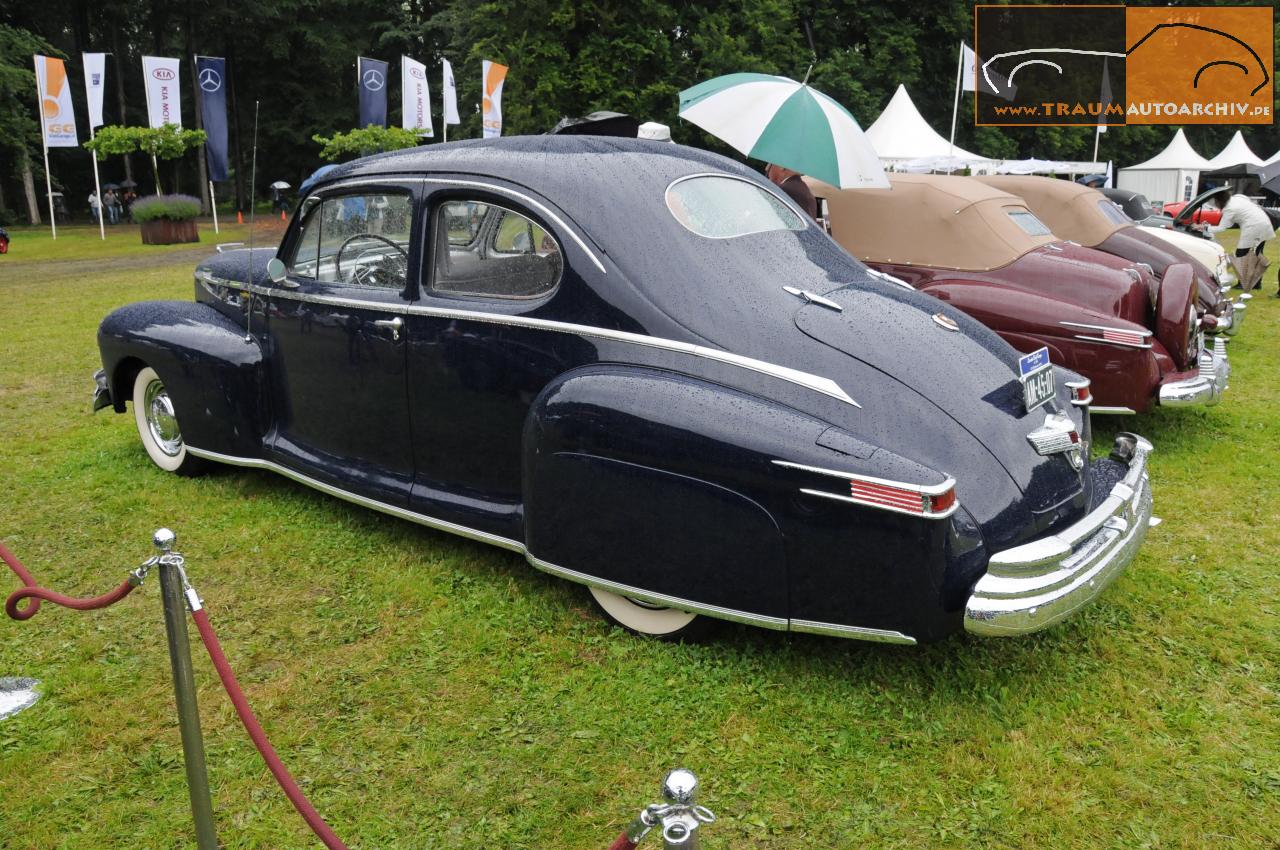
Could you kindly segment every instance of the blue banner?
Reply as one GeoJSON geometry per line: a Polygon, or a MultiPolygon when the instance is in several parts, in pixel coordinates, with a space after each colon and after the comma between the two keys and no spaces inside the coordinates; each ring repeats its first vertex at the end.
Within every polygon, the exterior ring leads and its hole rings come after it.
{"type": "Polygon", "coordinates": [[[386,126],[387,102],[388,62],[358,57],[359,106],[359,128],[372,125],[386,126]]]}
{"type": "Polygon", "coordinates": [[[209,179],[217,183],[228,180],[228,136],[226,102],[226,71],[224,58],[196,56],[196,81],[200,91],[203,128],[207,134],[206,149],[209,179]]]}

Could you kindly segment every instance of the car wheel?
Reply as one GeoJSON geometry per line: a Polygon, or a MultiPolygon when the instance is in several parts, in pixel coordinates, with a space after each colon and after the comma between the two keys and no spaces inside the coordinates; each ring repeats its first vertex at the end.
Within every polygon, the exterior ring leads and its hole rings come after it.
{"type": "Polygon", "coordinates": [[[635,634],[666,641],[687,641],[696,640],[706,635],[713,626],[713,621],[706,617],[672,608],[660,606],[593,587],[588,587],[589,591],[599,609],[608,620],[635,634]]]}
{"type": "Polygon", "coordinates": [[[181,475],[194,475],[204,470],[203,461],[189,454],[185,445],[171,399],[165,386],[153,368],[144,366],[135,377],[132,398],[136,424],[141,441],[152,461],[163,470],[181,475]]]}

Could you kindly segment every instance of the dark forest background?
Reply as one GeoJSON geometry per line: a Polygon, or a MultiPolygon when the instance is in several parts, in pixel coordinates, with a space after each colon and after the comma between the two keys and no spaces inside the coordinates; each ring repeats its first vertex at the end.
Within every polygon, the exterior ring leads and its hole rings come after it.
{"type": "MultiPolygon", "coordinates": [[[[864,128],[871,125],[899,83],[905,83],[923,114],[943,136],[949,133],[958,43],[973,40],[972,4],[953,0],[925,3],[903,0],[750,0],[668,3],[651,0],[451,0],[282,0],[183,2],[175,0],[43,0],[0,7],[0,223],[26,221],[24,177],[28,172],[42,197],[44,180],[30,58],[34,50],[66,56],[81,139],[87,138],[81,52],[108,52],[106,124],[146,124],[140,57],[144,54],[181,57],[184,124],[196,127],[192,54],[226,56],[230,81],[232,180],[219,188],[219,198],[246,209],[254,102],[260,102],[258,189],[281,178],[296,186],[321,163],[313,135],[351,129],[356,123],[356,55],[390,61],[389,124],[400,122],[398,56],[404,52],[430,67],[436,138],[441,134],[439,59],[449,58],[457,78],[462,125],[449,127],[451,140],[479,136],[480,62],[485,57],[511,66],[504,92],[504,134],[541,133],[565,117],[607,108],[671,125],[675,140],[735,154],[676,116],[678,91],[719,74],[751,70],[801,78],[814,61],[810,82],[848,107],[864,128]]],[[[1095,137],[1092,128],[974,128],[971,93],[964,94],[956,143],[986,156],[1087,160],[1095,137]]],[[[1168,143],[1173,127],[1116,127],[1103,136],[1100,157],[1124,166],[1147,158],[1168,143]]],[[[83,150],[52,149],[50,171],[73,211],[81,213],[92,184],[90,155],[83,150]]],[[[200,194],[202,153],[161,165],[165,187],[200,194]]],[[[149,163],[136,156],[112,157],[101,165],[104,182],[134,178],[144,193],[153,189],[149,163]]],[[[1238,128],[1227,126],[1188,126],[1187,137],[1200,153],[1212,157],[1238,128]]],[[[1280,149],[1280,132],[1273,126],[1243,128],[1247,142],[1264,159],[1280,149]]]]}

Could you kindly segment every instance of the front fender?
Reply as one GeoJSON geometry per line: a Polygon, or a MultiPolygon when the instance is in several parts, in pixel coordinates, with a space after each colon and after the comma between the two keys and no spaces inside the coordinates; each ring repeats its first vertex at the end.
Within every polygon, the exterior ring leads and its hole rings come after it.
{"type": "Polygon", "coordinates": [[[206,304],[179,301],[148,301],[127,305],[109,314],[99,326],[98,343],[114,409],[122,414],[131,398],[134,380],[141,369],[150,365],[167,386],[187,443],[199,448],[242,457],[261,457],[262,439],[266,429],[263,354],[257,340],[246,341],[244,330],[206,304]]]}

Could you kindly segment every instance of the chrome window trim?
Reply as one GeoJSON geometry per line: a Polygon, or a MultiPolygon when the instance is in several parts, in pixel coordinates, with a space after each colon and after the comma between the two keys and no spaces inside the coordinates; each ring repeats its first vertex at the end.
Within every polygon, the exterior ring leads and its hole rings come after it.
{"type": "Polygon", "coordinates": [[[846,480],[855,480],[867,483],[887,486],[919,493],[923,495],[935,496],[943,494],[954,487],[957,482],[953,477],[947,475],[945,481],[936,485],[921,485],[879,478],[871,476],[796,463],[782,460],[775,459],[771,462],[778,466],[826,475],[846,480]]]}
{"type": "Polygon", "coordinates": [[[733,353],[694,344],[641,334],[530,317],[402,303],[394,304],[328,295],[298,292],[228,281],[227,286],[265,296],[356,309],[386,312],[401,315],[412,315],[474,321],[560,332],[646,346],[713,360],[777,378],[809,389],[858,408],[863,407],[831,379],[733,353]]]}
{"type": "Polygon", "coordinates": [[[792,619],[790,631],[840,637],[854,638],[868,641],[903,645],[917,645],[917,639],[898,631],[871,628],[792,619]]]}
{"type": "Polygon", "coordinates": [[[481,188],[511,197],[537,210],[564,231],[587,255],[602,274],[607,274],[606,268],[580,236],[557,215],[543,204],[531,197],[515,190],[486,182],[458,179],[422,178],[424,184],[432,184],[448,186],[460,186],[481,188]]]}

